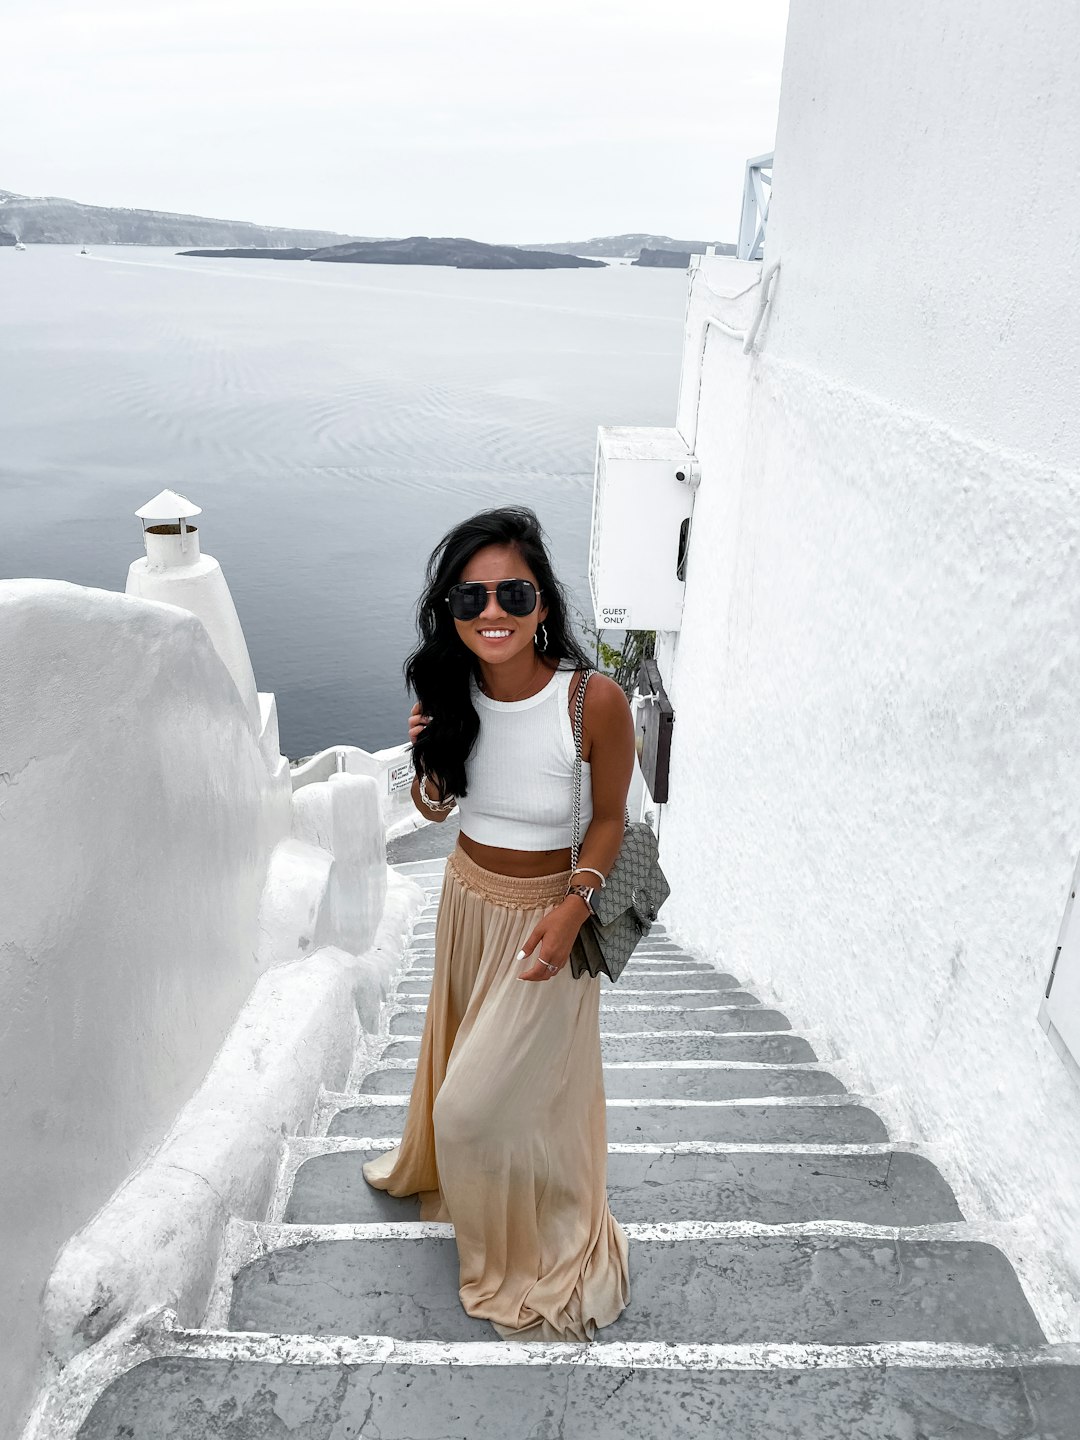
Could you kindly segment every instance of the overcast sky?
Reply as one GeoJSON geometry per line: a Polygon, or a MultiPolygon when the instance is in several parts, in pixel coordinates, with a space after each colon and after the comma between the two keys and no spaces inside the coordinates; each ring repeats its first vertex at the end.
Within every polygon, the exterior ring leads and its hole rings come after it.
{"type": "Polygon", "coordinates": [[[0,189],[366,235],[459,234],[490,241],[557,241],[638,230],[685,238],[734,239],[745,159],[773,148],[788,0],[546,0],[393,0],[377,6],[366,0],[103,0],[0,0],[0,189]]]}

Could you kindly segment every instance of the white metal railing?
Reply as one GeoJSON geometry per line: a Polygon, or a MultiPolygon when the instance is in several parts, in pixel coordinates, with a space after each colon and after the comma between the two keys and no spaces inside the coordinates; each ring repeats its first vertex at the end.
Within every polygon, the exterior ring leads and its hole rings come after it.
{"type": "Polygon", "coordinates": [[[772,173],[774,154],[770,153],[747,160],[737,248],[737,259],[747,261],[762,259],[772,188],[772,173]]]}

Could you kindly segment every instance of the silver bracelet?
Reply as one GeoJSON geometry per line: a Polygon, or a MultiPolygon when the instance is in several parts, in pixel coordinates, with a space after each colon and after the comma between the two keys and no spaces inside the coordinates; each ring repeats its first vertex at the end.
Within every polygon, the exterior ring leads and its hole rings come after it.
{"type": "Polygon", "coordinates": [[[457,803],[457,797],[452,795],[442,802],[436,801],[431,798],[426,787],[426,775],[421,774],[419,781],[419,790],[421,799],[424,805],[433,812],[448,811],[457,803]]]}
{"type": "Polygon", "coordinates": [[[605,888],[606,884],[606,878],[601,872],[593,867],[581,866],[579,865],[572,870],[571,875],[581,872],[588,872],[597,876],[600,884],[600,888],[605,888]]]}

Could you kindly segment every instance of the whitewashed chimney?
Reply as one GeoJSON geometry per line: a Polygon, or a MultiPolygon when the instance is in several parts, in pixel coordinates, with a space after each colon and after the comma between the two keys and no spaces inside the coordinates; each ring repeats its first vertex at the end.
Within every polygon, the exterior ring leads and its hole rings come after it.
{"type": "Polygon", "coordinates": [[[191,611],[203,622],[223,662],[227,666],[258,733],[261,727],[260,708],[249,653],[234,603],[217,559],[201,553],[198,529],[188,521],[202,512],[200,507],[173,491],[165,489],[134,513],[142,520],[146,555],[130,564],[125,592],[145,599],[166,602],[191,611]]]}

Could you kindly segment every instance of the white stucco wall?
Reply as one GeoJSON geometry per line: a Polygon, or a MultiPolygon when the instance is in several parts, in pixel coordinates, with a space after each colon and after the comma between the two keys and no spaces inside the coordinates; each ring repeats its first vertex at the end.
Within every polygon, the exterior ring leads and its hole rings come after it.
{"type": "Polygon", "coordinates": [[[199,619],[177,608],[54,581],[16,580],[0,583],[0,1095],[0,1214],[0,1303],[5,1335],[0,1376],[0,1416],[14,1425],[25,1405],[34,1370],[42,1289],[60,1247],[159,1140],[203,1076],[260,971],[260,902],[272,849],[291,829],[291,788],[286,765],[273,774],[261,753],[259,732],[199,619]]]}
{"type": "Polygon", "coordinates": [[[254,723],[260,723],[260,707],[253,670],[245,638],[232,596],[219,563],[214,556],[201,554],[200,539],[197,529],[191,528],[184,537],[143,532],[147,554],[133,561],[129,568],[126,585],[126,594],[180,606],[200,618],[227,668],[254,723]]]}
{"type": "MultiPolygon", "coordinates": [[[[697,448],[701,463],[682,631],[661,662],[675,710],[671,797],[660,818],[661,857],[673,884],[665,918],[682,938],[714,955],[803,1028],[826,1032],[846,1058],[847,1081],[877,1096],[897,1138],[923,1140],[953,1181],[968,1216],[1017,1221],[1046,1243],[1065,1291],[1080,1297],[1080,1091],[1036,1021],[1080,839],[1080,771],[1075,764],[1080,692],[1080,323],[1080,191],[1069,182],[1080,146],[1080,29],[1072,3],[949,3],[792,0],[765,263],[782,262],[773,304],[753,358],[714,330],[705,349],[697,448]]],[[[694,278],[678,424],[688,438],[695,427],[702,314],[710,311],[743,325],[753,296],[731,301],[751,267],[712,259],[694,278]]],[[[1063,1330],[1076,1336],[1076,1314],[1057,1295],[1063,1330]]]]}

